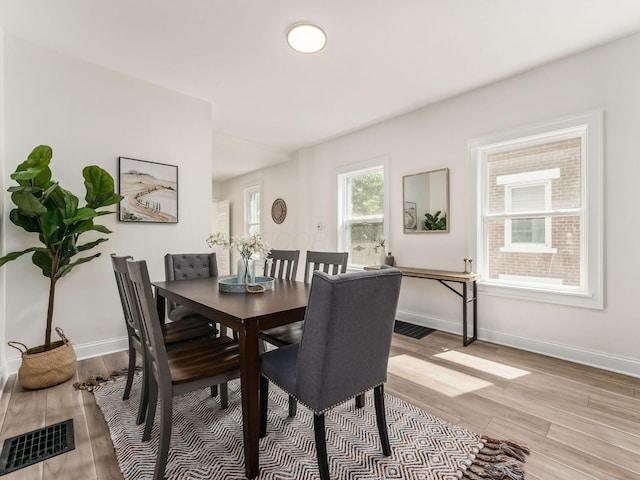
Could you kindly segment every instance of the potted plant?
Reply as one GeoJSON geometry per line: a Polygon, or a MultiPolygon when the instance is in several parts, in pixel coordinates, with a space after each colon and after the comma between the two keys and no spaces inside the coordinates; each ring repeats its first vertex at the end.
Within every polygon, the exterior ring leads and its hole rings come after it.
{"type": "Polygon", "coordinates": [[[107,227],[93,223],[96,217],[116,212],[97,210],[101,208],[118,203],[124,198],[114,192],[114,181],[110,174],[98,166],[87,166],[83,170],[86,206],[80,207],[78,197],[61,187],[57,181],[53,180],[49,164],[52,158],[52,149],[44,144],[33,149],[27,160],[19,165],[11,177],[18,184],[8,189],[15,207],[10,213],[11,222],[29,232],[37,233],[41,245],[10,253],[0,259],[0,266],[25,254],[32,253],[32,261],[50,281],[44,345],[28,349],[17,341],[8,343],[22,352],[22,364],[18,375],[21,383],[25,388],[43,388],[65,381],[75,373],[76,362],[72,347],[60,329],[56,329],[63,340],[52,343],[51,339],[56,283],[74,268],[98,257],[100,253],[75,259],[76,255],[82,254],[108,239],[101,238],[82,244],[78,243],[79,236],[86,232],[95,231],[105,234],[112,233],[107,227]]]}

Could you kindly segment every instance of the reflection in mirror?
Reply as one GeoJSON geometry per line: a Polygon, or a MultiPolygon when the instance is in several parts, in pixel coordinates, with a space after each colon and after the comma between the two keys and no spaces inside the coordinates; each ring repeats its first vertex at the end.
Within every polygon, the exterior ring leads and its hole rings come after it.
{"type": "Polygon", "coordinates": [[[426,233],[449,232],[449,171],[447,167],[443,169],[403,176],[404,228],[404,233],[426,233]]]}

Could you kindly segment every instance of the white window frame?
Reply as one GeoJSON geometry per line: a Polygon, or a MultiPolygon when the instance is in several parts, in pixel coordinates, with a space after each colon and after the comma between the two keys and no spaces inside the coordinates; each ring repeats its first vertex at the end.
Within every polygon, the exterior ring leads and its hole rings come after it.
{"type": "MultiPolygon", "coordinates": [[[[604,309],[603,276],[603,113],[598,110],[526,128],[471,140],[468,147],[471,178],[474,179],[468,205],[471,235],[468,255],[476,260],[477,270],[483,277],[478,283],[479,292],[492,295],[597,309],[604,309]],[[487,175],[486,168],[486,159],[489,154],[509,149],[547,143],[563,137],[574,138],[579,134],[583,135],[581,165],[582,200],[579,212],[581,227],[580,288],[550,284],[529,285],[506,276],[498,279],[488,279],[488,249],[485,241],[486,233],[484,220],[488,218],[485,192],[487,175]]],[[[547,211],[545,216],[574,214],[572,209],[559,211],[547,211]]],[[[494,218],[506,217],[504,215],[495,215],[494,218]]],[[[524,218],[528,214],[517,214],[524,218]]]]}
{"type": "Polygon", "coordinates": [[[263,208],[262,182],[250,185],[249,185],[244,188],[243,202],[244,206],[243,231],[245,236],[249,235],[251,231],[251,226],[257,225],[260,233],[262,232],[262,227],[261,223],[263,214],[263,208]],[[258,192],[260,196],[260,217],[259,222],[251,223],[251,196],[258,192]]]}
{"type": "MultiPolygon", "coordinates": [[[[352,223],[365,221],[372,222],[381,222],[383,225],[383,233],[385,240],[385,250],[390,252],[389,241],[389,161],[388,157],[379,157],[371,160],[354,164],[341,168],[336,171],[337,185],[337,239],[338,251],[350,251],[349,225],[352,223]],[[352,218],[349,218],[347,206],[346,178],[359,175],[374,171],[382,168],[383,176],[383,215],[375,215],[352,218]]],[[[351,264],[351,256],[349,256],[348,265],[348,269],[358,270],[362,270],[364,265],[351,264]]]]}
{"type": "Polygon", "coordinates": [[[504,185],[505,189],[505,215],[513,215],[510,217],[505,218],[505,233],[504,246],[500,248],[500,252],[541,253],[557,253],[557,249],[552,246],[552,224],[550,216],[544,215],[545,225],[545,239],[544,243],[512,243],[512,220],[518,218],[540,218],[545,213],[551,211],[551,180],[560,178],[560,168],[553,169],[541,170],[508,175],[502,175],[497,177],[496,181],[497,185],[504,185]],[[543,210],[523,213],[512,214],[511,208],[512,207],[511,196],[512,189],[539,185],[543,185],[545,189],[545,206],[543,210]]]}

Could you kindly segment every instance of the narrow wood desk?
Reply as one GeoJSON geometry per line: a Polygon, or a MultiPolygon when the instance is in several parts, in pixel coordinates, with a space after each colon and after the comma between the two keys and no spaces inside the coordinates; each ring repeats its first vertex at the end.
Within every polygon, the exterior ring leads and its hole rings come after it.
{"type": "Polygon", "coordinates": [[[238,332],[240,349],[241,384],[245,465],[246,476],[250,479],[257,477],[259,472],[259,362],[258,336],[260,331],[283,325],[304,319],[310,289],[310,285],[295,281],[275,280],[274,288],[263,293],[250,294],[220,293],[218,287],[218,277],[187,280],[154,282],[159,319],[164,319],[166,299],[170,299],[193,310],[215,322],[220,323],[238,332]]]}
{"type": "MultiPolygon", "coordinates": [[[[480,274],[416,268],[406,267],[394,267],[401,271],[403,276],[435,280],[442,284],[457,295],[462,298],[463,318],[463,346],[467,346],[477,339],[477,280],[480,279],[480,274]],[[467,307],[468,303],[472,303],[473,311],[473,336],[468,338],[468,329],[467,322],[468,318],[467,311],[467,307]],[[462,284],[462,293],[453,288],[449,283],[458,283],[462,284]],[[472,287],[472,297],[468,296],[468,284],[470,283],[472,287]]],[[[379,265],[378,266],[365,267],[365,270],[380,269],[379,265]]]]}

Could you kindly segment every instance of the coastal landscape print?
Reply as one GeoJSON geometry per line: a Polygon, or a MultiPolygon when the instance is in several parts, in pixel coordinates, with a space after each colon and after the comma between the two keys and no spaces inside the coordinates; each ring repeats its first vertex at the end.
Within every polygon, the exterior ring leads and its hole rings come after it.
{"type": "Polygon", "coordinates": [[[178,223],[178,167],[169,165],[123,157],[119,157],[119,179],[120,193],[124,198],[120,204],[119,220],[127,222],[178,223]]]}

